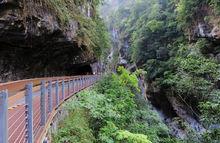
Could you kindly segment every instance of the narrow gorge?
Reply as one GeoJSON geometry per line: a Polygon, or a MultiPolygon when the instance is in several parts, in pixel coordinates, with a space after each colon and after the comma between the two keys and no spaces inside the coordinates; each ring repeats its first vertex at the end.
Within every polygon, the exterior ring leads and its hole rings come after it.
{"type": "Polygon", "coordinates": [[[216,1],[198,1],[182,0],[178,1],[160,0],[124,1],[112,1],[105,5],[103,9],[104,17],[109,26],[113,39],[117,38],[117,45],[115,51],[116,59],[114,65],[123,66],[132,72],[138,69],[144,70],[144,75],[140,77],[141,86],[145,92],[144,95],[151,104],[153,108],[160,116],[163,121],[171,130],[171,134],[182,139],[195,138],[192,142],[198,141],[203,133],[219,130],[219,121],[214,112],[213,117],[216,122],[210,124],[203,121],[210,117],[208,113],[207,117],[203,116],[204,112],[209,112],[214,109],[218,110],[219,90],[218,82],[219,74],[219,48],[220,36],[219,3],[216,1]],[[216,104],[211,105],[213,99],[216,104]]]}
{"type": "MultiPolygon", "coordinates": [[[[220,143],[220,4],[219,0],[0,0],[0,87],[9,82],[27,79],[49,78],[54,79],[59,77],[61,83],[56,82],[56,90],[54,85],[50,85],[51,89],[47,91],[48,97],[44,102],[50,99],[49,94],[56,92],[56,99],[58,104],[60,91],[65,94],[64,89],[70,90],[70,82],[75,93],[56,107],[57,115],[54,119],[54,125],[50,121],[51,131],[47,135],[45,142],[60,143],[220,143]],[[72,77],[72,83],[69,79],[66,87],[63,77],[72,77]],[[84,87],[79,89],[80,85],[84,87]]],[[[43,111],[40,103],[39,114],[43,111]]],[[[40,119],[42,115],[33,115],[40,119]]],[[[26,91],[21,99],[26,98],[26,91]]],[[[15,86],[10,88],[17,90],[15,86]]],[[[36,95],[29,94],[35,98],[36,95]]]]}

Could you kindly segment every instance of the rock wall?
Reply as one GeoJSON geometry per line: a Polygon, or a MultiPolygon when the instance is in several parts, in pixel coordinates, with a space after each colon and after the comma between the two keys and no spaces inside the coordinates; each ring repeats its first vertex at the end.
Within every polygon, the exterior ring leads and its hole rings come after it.
{"type": "MultiPolygon", "coordinates": [[[[53,4],[51,0],[0,0],[0,82],[11,80],[13,80],[43,76],[48,76],[71,75],[74,73],[74,69],[78,68],[81,64],[88,65],[96,61],[94,54],[89,51],[87,46],[80,44],[77,40],[77,36],[80,26],[77,20],[73,19],[68,19],[63,22],[62,19],[64,19],[63,15],[59,15],[56,9],[51,8],[53,4]]],[[[91,16],[91,8],[82,5],[78,10],[78,12],[86,17],[91,16]],[[86,13],[87,9],[89,14],[86,13]]],[[[85,5],[89,5],[89,1],[88,3],[85,5]]]]}

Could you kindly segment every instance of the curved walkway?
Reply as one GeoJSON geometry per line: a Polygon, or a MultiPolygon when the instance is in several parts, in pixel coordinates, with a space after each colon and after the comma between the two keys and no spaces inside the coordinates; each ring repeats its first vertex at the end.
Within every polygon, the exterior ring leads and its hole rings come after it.
{"type": "Polygon", "coordinates": [[[43,138],[46,134],[51,122],[53,118],[56,114],[57,108],[65,101],[71,97],[76,93],[92,85],[99,79],[99,75],[87,75],[85,76],[59,77],[49,78],[42,78],[23,80],[11,82],[0,84],[0,143],[42,143],[43,138]]]}

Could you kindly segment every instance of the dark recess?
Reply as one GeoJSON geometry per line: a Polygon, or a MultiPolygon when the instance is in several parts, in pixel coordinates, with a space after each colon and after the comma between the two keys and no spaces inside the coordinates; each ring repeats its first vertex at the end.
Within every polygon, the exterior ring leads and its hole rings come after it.
{"type": "Polygon", "coordinates": [[[68,70],[72,72],[71,75],[89,75],[93,74],[92,68],[91,68],[90,64],[86,64],[88,65],[75,65],[70,69],[68,70]]]}
{"type": "Polygon", "coordinates": [[[159,93],[152,93],[154,94],[150,94],[152,95],[148,98],[149,100],[156,109],[162,112],[166,120],[166,118],[172,118],[170,119],[177,117],[178,117],[178,116],[172,106],[168,99],[166,98],[165,94],[159,93]]]}

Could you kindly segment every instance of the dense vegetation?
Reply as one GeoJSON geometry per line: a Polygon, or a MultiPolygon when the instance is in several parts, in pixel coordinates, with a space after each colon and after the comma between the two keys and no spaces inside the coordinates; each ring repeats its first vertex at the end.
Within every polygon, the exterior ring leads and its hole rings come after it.
{"type": "Polygon", "coordinates": [[[177,0],[167,0],[163,1],[159,0],[138,0],[136,1],[128,1],[122,4],[116,12],[111,17],[110,23],[112,27],[117,28],[120,32],[120,39],[122,40],[129,39],[130,46],[129,59],[130,63],[136,63],[138,67],[143,69],[148,72],[146,78],[148,84],[151,84],[161,92],[165,92],[164,96],[173,96],[191,108],[193,113],[199,118],[203,125],[208,130],[198,140],[194,140],[190,142],[219,142],[220,140],[219,135],[220,131],[219,127],[220,119],[219,113],[220,109],[219,98],[220,100],[220,91],[218,88],[217,84],[219,76],[219,64],[215,57],[218,53],[219,44],[210,38],[205,39],[201,39],[196,32],[199,23],[213,24],[219,26],[218,19],[220,7],[219,2],[214,0],[177,0]]]}
{"type": "Polygon", "coordinates": [[[84,143],[88,142],[111,143],[115,142],[138,143],[145,143],[174,142],[175,140],[170,137],[168,128],[160,119],[158,114],[155,113],[150,105],[145,102],[143,98],[139,94],[138,81],[136,75],[130,73],[123,68],[119,68],[118,74],[111,74],[106,76],[92,89],[83,92],[78,94],[76,99],[70,101],[63,107],[70,112],[70,116],[63,121],[60,125],[58,132],[54,137],[54,142],[79,142],[84,143]]]}
{"type": "MultiPolygon", "coordinates": [[[[189,143],[216,143],[220,142],[220,107],[219,66],[220,62],[219,39],[217,36],[210,36],[213,31],[214,27],[219,28],[220,3],[214,0],[121,0],[117,4],[117,8],[112,7],[103,10],[105,18],[110,30],[118,31],[119,37],[119,43],[115,42],[113,46],[118,46],[122,48],[124,43],[128,42],[129,46],[127,59],[130,65],[134,64],[146,74],[144,79],[148,86],[147,91],[149,97],[159,94],[165,97],[174,109],[179,109],[175,106],[184,106],[184,108],[180,108],[181,112],[193,118],[201,125],[202,129],[198,129],[194,128],[175,111],[177,118],[172,118],[172,122],[178,122],[178,127],[185,131],[186,136],[177,139],[171,133],[170,126],[165,125],[158,114],[153,108],[150,103],[140,96],[137,76],[141,72],[130,73],[123,68],[119,68],[116,74],[111,74],[106,76],[91,90],[83,92],[77,95],[77,99],[70,101],[65,107],[70,112],[70,116],[62,122],[60,130],[54,136],[54,142],[85,142],[112,143],[116,142],[129,143],[170,143],[174,142],[189,143]],[[175,99],[181,105],[175,105],[170,101],[175,99]]],[[[98,42],[100,46],[103,41],[108,41],[107,33],[101,33],[105,25],[101,22],[97,27],[98,42]]],[[[85,27],[92,28],[86,24],[90,25],[87,20],[85,27]]],[[[123,50],[116,49],[117,53],[123,50]]],[[[107,43],[102,44],[105,48],[107,43]]],[[[119,60],[115,58],[114,62],[119,60]]],[[[117,67],[116,65],[110,67],[117,67]]],[[[163,100],[159,102],[162,104],[163,100]]]]}

